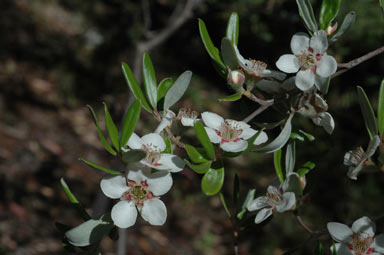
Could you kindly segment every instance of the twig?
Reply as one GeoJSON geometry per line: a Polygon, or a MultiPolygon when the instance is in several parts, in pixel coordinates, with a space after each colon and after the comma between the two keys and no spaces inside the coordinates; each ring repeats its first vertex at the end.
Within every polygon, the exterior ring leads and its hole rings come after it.
{"type": "Polygon", "coordinates": [[[336,73],[332,75],[332,78],[336,77],[347,71],[356,66],[366,61],[371,58],[380,54],[384,52],[384,46],[383,46],[379,48],[366,54],[360,57],[350,61],[347,63],[342,63],[338,64],[338,67],[345,68],[336,72],[336,73]]]}
{"type": "Polygon", "coordinates": [[[259,98],[253,94],[248,90],[243,89],[245,88],[240,88],[239,92],[243,95],[247,97],[249,99],[261,105],[264,105],[272,103],[273,105],[274,99],[266,100],[259,98]]]}
{"type": "Polygon", "coordinates": [[[274,104],[274,101],[272,101],[266,104],[262,105],[248,116],[241,121],[248,123],[246,122],[248,122],[254,118],[259,114],[261,113],[268,108],[274,104]]]}
{"type": "Polygon", "coordinates": [[[301,218],[297,213],[297,211],[295,214],[296,218],[301,226],[309,233],[312,234],[315,232],[310,228],[303,222],[301,218]]]}

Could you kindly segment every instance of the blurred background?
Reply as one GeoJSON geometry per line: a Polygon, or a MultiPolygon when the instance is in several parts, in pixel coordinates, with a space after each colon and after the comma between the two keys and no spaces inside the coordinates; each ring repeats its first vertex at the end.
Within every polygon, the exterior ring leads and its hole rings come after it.
{"type": "MultiPolygon", "coordinates": [[[[290,53],[289,45],[292,35],[305,29],[299,18],[295,0],[210,0],[188,1],[164,0],[146,0],[142,1],[110,0],[79,1],[75,0],[2,0],[0,20],[0,163],[0,254],[69,254],[61,246],[62,235],[55,227],[55,221],[74,226],[82,222],[60,188],[60,177],[64,178],[91,215],[97,216],[111,209],[113,202],[103,197],[98,185],[103,173],[90,168],[77,159],[81,156],[110,168],[122,168],[103,148],[86,105],[92,105],[103,121],[102,102],[107,103],[115,121],[120,124],[129,100],[129,91],[121,70],[121,62],[127,62],[138,74],[143,47],[157,38],[177,21],[183,22],[175,28],[160,43],[148,48],[159,81],[166,77],[176,77],[187,69],[194,73],[192,82],[180,106],[186,106],[198,111],[213,111],[227,118],[242,119],[258,107],[246,99],[233,103],[220,103],[215,99],[233,93],[215,71],[200,39],[197,18],[204,19],[214,43],[218,46],[225,33],[227,19],[234,10],[240,15],[239,47],[242,55],[266,62],[271,69],[276,69],[274,64],[280,55],[290,53]]],[[[369,139],[357,101],[355,86],[363,86],[372,102],[376,107],[378,87],[384,76],[384,55],[381,55],[332,80],[327,100],[336,124],[335,132],[330,136],[307,119],[296,117],[294,125],[316,136],[315,142],[297,142],[297,167],[309,160],[316,163],[316,168],[308,175],[309,191],[308,202],[301,210],[302,218],[312,229],[323,230],[329,220],[350,223],[362,216],[376,217],[384,213],[384,174],[380,172],[363,173],[356,182],[346,178],[347,169],[343,164],[344,152],[361,145],[366,149],[369,139]]],[[[231,224],[221,206],[218,196],[210,197],[203,195],[200,189],[200,176],[188,169],[174,176],[174,185],[171,191],[163,197],[168,209],[168,218],[164,227],[152,227],[140,218],[126,233],[127,254],[233,254],[232,231],[231,224]]],[[[353,9],[358,17],[352,28],[327,51],[340,62],[346,62],[384,45],[384,17],[377,0],[342,0],[342,8],[337,19],[340,25],[345,14],[353,9]]],[[[266,225],[254,225],[240,234],[239,254],[277,255],[300,245],[308,236],[291,213],[277,215],[266,225]]],[[[239,175],[242,193],[255,187],[257,196],[264,195],[267,186],[275,180],[273,155],[248,154],[226,162],[226,179],[223,191],[230,198],[235,171],[239,175]]],[[[156,123],[144,110],[136,130],[140,136],[154,130],[156,123]]],[[[278,121],[282,118],[273,108],[258,117],[257,122],[278,121]]],[[[105,254],[115,254],[117,244],[106,237],[101,244],[105,254]]],[[[311,254],[315,241],[309,241],[295,254],[311,254]]],[[[384,232],[384,221],[378,220],[378,232],[384,232]]],[[[317,15],[321,0],[312,1],[317,15]]],[[[327,247],[331,243],[325,235],[322,240],[327,247]]],[[[269,133],[272,138],[275,130],[269,133]]]]}

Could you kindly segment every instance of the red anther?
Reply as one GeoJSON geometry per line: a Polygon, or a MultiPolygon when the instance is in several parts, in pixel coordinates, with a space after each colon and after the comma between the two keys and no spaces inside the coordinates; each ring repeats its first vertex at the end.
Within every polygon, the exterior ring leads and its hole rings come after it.
{"type": "Polygon", "coordinates": [[[146,181],[141,181],[141,186],[146,187],[148,187],[148,185],[146,181]]]}

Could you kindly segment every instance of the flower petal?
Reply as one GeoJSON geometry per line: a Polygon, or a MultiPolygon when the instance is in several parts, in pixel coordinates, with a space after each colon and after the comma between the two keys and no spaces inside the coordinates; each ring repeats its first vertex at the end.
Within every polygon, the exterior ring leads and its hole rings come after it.
{"type": "Polygon", "coordinates": [[[163,202],[159,199],[158,198],[154,198],[145,201],[141,211],[141,215],[143,219],[150,223],[152,225],[158,225],[156,226],[162,225],[165,223],[167,215],[167,211],[165,206],[163,202]]]}
{"type": "Polygon", "coordinates": [[[190,118],[186,117],[181,117],[181,122],[183,126],[194,126],[194,124],[197,119],[190,118]]]}
{"type": "Polygon", "coordinates": [[[295,81],[296,86],[300,89],[300,90],[305,91],[312,88],[314,84],[314,73],[309,69],[308,69],[304,71],[299,71],[296,76],[295,81]]]}
{"type": "Polygon", "coordinates": [[[258,131],[251,128],[244,128],[242,132],[239,136],[239,138],[245,139],[246,140],[250,138],[256,134],[257,132],[258,131]]]}
{"type": "Polygon", "coordinates": [[[318,63],[317,61],[316,68],[316,73],[320,76],[324,78],[326,78],[332,75],[336,72],[337,68],[337,63],[335,59],[332,56],[324,55],[318,63]]]}
{"type": "Polygon", "coordinates": [[[142,145],[144,144],[143,140],[135,133],[132,133],[132,134],[129,139],[127,143],[128,146],[132,149],[142,149],[142,145]]]}
{"type": "Polygon", "coordinates": [[[321,113],[321,119],[320,124],[325,130],[328,134],[332,134],[333,130],[334,130],[335,124],[333,117],[327,112],[323,112],[325,113],[321,113]]]}
{"type": "Polygon", "coordinates": [[[370,141],[366,152],[367,157],[371,157],[376,151],[376,150],[380,143],[380,137],[377,135],[375,135],[373,140],[370,141]]]}
{"type": "Polygon", "coordinates": [[[205,129],[209,138],[212,143],[220,143],[222,139],[216,132],[215,130],[209,127],[205,127],[205,129]]]}
{"type": "Polygon", "coordinates": [[[277,80],[282,81],[285,79],[287,75],[285,73],[278,71],[266,69],[262,72],[262,77],[267,78],[273,78],[277,80]]]}
{"type": "Polygon", "coordinates": [[[163,151],[166,149],[166,145],[162,137],[158,134],[154,133],[150,133],[142,137],[143,142],[147,145],[152,144],[152,146],[156,146],[158,151],[162,152],[163,151]]]}
{"type": "Polygon", "coordinates": [[[248,211],[253,211],[258,210],[265,207],[269,206],[269,205],[265,200],[265,196],[260,196],[262,197],[259,197],[252,201],[247,207],[248,211]]]}
{"type": "Polygon", "coordinates": [[[295,55],[290,54],[286,54],[281,56],[280,57],[276,63],[277,68],[278,68],[282,71],[288,73],[296,73],[299,69],[301,67],[299,61],[295,55]]]}
{"type": "MultiPolygon", "coordinates": [[[[342,243],[336,243],[335,246],[337,254],[338,255],[352,255],[352,253],[350,249],[349,250],[348,246],[342,243]]],[[[333,252],[333,246],[330,247],[331,252],[333,252]]]]}
{"type": "Polygon", "coordinates": [[[351,228],[354,233],[365,233],[372,237],[375,235],[376,229],[376,224],[371,220],[367,217],[365,216],[363,217],[362,217],[353,222],[352,226],[351,228]]]}
{"type": "Polygon", "coordinates": [[[130,169],[127,174],[127,179],[133,181],[137,183],[139,183],[146,180],[149,177],[145,176],[148,175],[148,172],[144,170],[143,171],[140,169],[130,169]]]}
{"type": "Polygon", "coordinates": [[[379,235],[375,237],[373,244],[371,246],[375,251],[381,254],[384,254],[384,234],[379,234],[379,235]]]}
{"type": "Polygon", "coordinates": [[[259,145],[268,141],[268,137],[266,133],[263,130],[256,139],[253,144],[255,145],[259,145]]]}
{"type": "Polygon", "coordinates": [[[156,196],[160,196],[165,194],[166,193],[171,189],[173,182],[172,178],[170,173],[165,171],[160,171],[152,174],[150,176],[147,180],[148,189],[156,196]]]}
{"type": "Polygon", "coordinates": [[[296,204],[296,200],[295,195],[293,192],[285,192],[283,195],[283,201],[281,205],[276,206],[276,210],[281,213],[289,210],[296,204]]]}
{"type": "Polygon", "coordinates": [[[100,184],[101,189],[106,196],[113,199],[117,199],[121,197],[129,188],[127,185],[126,178],[122,175],[105,175],[101,181],[100,184]]]}
{"type": "Polygon", "coordinates": [[[180,156],[165,153],[160,155],[160,159],[158,161],[159,166],[154,166],[154,168],[161,170],[168,170],[172,172],[179,172],[183,170],[185,166],[185,163],[182,158],[178,157],[180,156]]]}
{"type": "Polygon", "coordinates": [[[331,236],[336,242],[349,243],[352,241],[352,236],[353,232],[352,231],[347,225],[335,222],[330,222],[327,224],[327,228],[331,236]]]}
{"type": "Polygon", "coordinates": [[[220,147],[225,151],[230,152],[237,152],[244,151],[248,146],[248,142],[244,140],[239,140],[235,142],[225,142],[221,144],[220,143],[220,147]]]}
{"type": "Polygon", "coordinates": [[[272,215],[272,208],[263,208],[265,209],[261,209],[256,216],[255,221],[256,224],[258,224],[262,222],[266,219],[272,215]]]}
{"type": "Polygon", "coordinates": [[[127,228],[135,224],[137,216],[137,210],[133,201],[121,201],[119,202],[113,206],[111,213],[111,217],[114,222],[115,225],[120,228],[127,228]]]}
{"type": "Polygon", "coordinates": [[[328,46],[328,43],[327,36],[324,30],[318,30],[320,31],[316,31],[311,38],[310,42],[310,46],[314,51],[314,53],[323,53],[327,50],[328,46]]]}
{"type": "Polygon", "coordinates": [[[306,33],[301,32],[294,34],[291,40],[290,46],[293,54],[297,55],[299,53],[304,50],[307,50],[309,47],[310,38],[309,37],[306,33]]]}
{"type": "Polygon", "coordinates": [[[219,130],[222,123],[223,121],[224,123],[224,118],[215,113],[209,112],[204,112],[201,114],[203,122],[206,126],[216,130],[219,130]]]}
{"type": "Polygon", "coordinates": [[[171,125],[172,121],[176,116],[175,113],[170,110],[167,110],[166,113],[162,112],[161,115],[162,115],[162,119],[160,123],[156,129],[154,133],[160,134],[159,133],[162,131],[167,127],[171,125]]]}
{"type": "Polygon", "coordinates": [[[357,177],[361,171],[363,166],[363,162],[365,161],[361,161],[357,166],[350,166],[348,170],[347,176],[351,179],[353,180],[357,180],[357,177]]]}

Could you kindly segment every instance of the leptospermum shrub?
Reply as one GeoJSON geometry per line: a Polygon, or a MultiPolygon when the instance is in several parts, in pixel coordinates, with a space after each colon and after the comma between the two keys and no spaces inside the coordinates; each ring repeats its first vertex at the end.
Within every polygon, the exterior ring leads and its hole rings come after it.
{"type": "MultiPolygon", "coordinates": [[[[89,106],[101,142],[109,153],[121,161],[121,170],[111,169],[82,158],[87,165],[107,173],[100,182],[100,188],[107,197],[115,201],[111,211],[94,220],[89,216],[62,178],[61,182],[65,193],[84,219],[84,223],[73,228],[59,225],[65,235],[63,243],[70,251],[79,246],[90,254],[100,254],[100,241],[106,236],[116,240],[117,228],[134,228],[137,217],[141,217],[151,225],[160,226],[167,221],[167,207],[161,199],[171,188],[173,183],[172,176],[188,167],[201,177],[201,191],[210,197],[218,194],[232,223],[237,225],[236,231],[241,231],[247,227],[245,218],[255,214],[253,224],[261,224],[274,213],[293,212],[302,226],[314,239],[326,235],[334,241],[334,246],[324,250],[320,241],[315,248],[314,254],[365,255],[384,254],[384,235],[380,233],[384,230],[376,230],[374,220],[363,215],[349,227],[350,223],[338,223],[330,221],[326,227],[329,232],[313,231],[301,219],[297,209],[303,205],[302,199],[306,192],[307,181],[306,176],[316,165],[309,161],[297,169],[295,165],[296,157],[295,139],[299,136],[303,139],[314,140],[313,136],[303,131],[292,133],[292,120],[296,118],[308,118],[330,135],[337,126],[328,109],[326,98],[332,78],[369,58],[364,56],[349,65],[337,63],[334,57],[327,54],[327,50],[351,27],[355,19],[354,12],[348,13],[341,22],[335,22],[342,0],[322,0],[318,23],[309,0],[297,0],[299,13],[307,31],[299,31],[293,35],[289,45],[280,45],[287,50],[276,62],[269,65],[278,69],[268,68],[266,63],[241,55],[238,48],[239,18],[235,12],[230,16],[225,34],[218,49],[211,40],[205,23],[199,19],[199,28],[202,41],[213,63],[213,67],[233,90],[233,94],[218,100],[235,102],[244,97],[255,103],[256,110],[244,119],[225,119],[216,113],[207,111],[199,113],[191,109],[176,109],[175,104],[181,99],[188,88],[192,75],[192,71],[185,71],[174,81],[170,77],[158,83],[149,54],[143,55],[143,88],[139,85],[129,66],[123,62],[122,67],[127,83],[136,100],[130,106],[124,119],[122,129],[118,130],[105,104],[105,123],[109,140],[100,129],[95,111],[89,106]],[[270,184],[266,190],[250,190],[238,209],[231,214],[227,206],[228,199],[220,192],[226,179],[224,158],[231,159],[246,153],[249,158],[254,154],[263,155],[273,153],[277,182],[270,184]],[[258,114],[279,102],[283,102],[285,117],[276,125],[263,125],[279,130],[279,134],[274,138],[267,129],[251,127],[249,120],[257,120],[258,114]],[[145,135],[135,128],[142,114],[151,115],[160,123],[145,135]],[[176,133],[173,127],[178,122],[187,128],[194,129],[196,137],[194,144],[186,144],[182,133],[176,133]],[[285,152],[285,170],[281,159],[285,152]],[[174,151],[185,151],[177,156],[174,151]]],[[[383,135],[384,131],[384,82],[381,83],[377,111],[372,107],[362,87],[357,87],[357,93],[364,121],[370,138],[366,151],[360,146],[344,153],[345,177],[358,181],[358,176],[366,167],[383,169],[384,159],[383,135]]],[[[237,183],[234,189],[236,197],[239,192],[237,183]]],[[[370,56],[377,55],[380,51],[374,51],[370,56]]],[[[237,254],[237,246],[233,252],[237,254]]]]}

